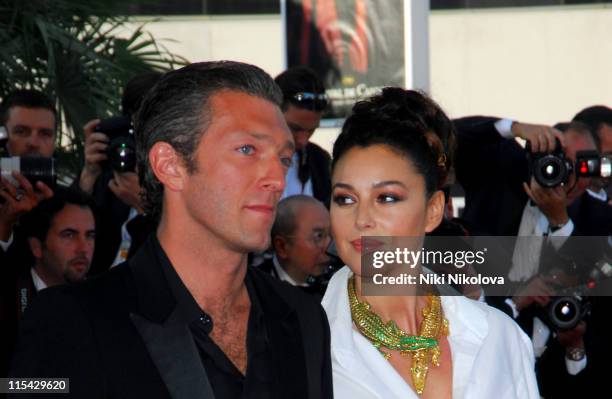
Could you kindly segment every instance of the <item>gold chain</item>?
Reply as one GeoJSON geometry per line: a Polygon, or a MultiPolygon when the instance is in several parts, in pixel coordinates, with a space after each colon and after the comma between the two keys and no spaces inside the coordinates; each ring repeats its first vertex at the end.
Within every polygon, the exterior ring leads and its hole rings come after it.
{"type": "Polygon", "coordinates": [[[448,321],[444,318],[439,295],[428,295],[428,305],[422,311],[424,317],[420,326],[420,335],[416,336],[407,334],[397,326],[392,319],[385,324],[377,314],[370,310],[370,305],[365,301],[360,301],[357,297],[355,286],[355,275],[348,280],[348,291],[352,320],[362,335],[369,339],[372,343],[383,355],[387,360],[391,357],[390,353],[384,352],[382,348],[399,351],[402,356],[407,356],[411,353],[413,362],[411,368],[412,380],[418,395],[423,393],[430,363],[435,366],[439,366],[440,351],[438,338],[449,335],[448,321]]]}

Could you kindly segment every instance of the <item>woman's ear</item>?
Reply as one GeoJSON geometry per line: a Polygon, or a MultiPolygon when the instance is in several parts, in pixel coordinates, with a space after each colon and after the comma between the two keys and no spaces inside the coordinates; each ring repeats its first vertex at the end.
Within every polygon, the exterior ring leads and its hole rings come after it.
{"type": "Polygon", "coordinates": [[[184,181],[187,171],[180,156],[170,144],[161,141],[154,144],[149,151],[148,157],[151,169],[159,181],[164,185],[164,189],[172,191],[181,191],[184,187],[184,181]]]}
{"type": "Polygon", "coordinates": [[[441,222],[444,215],[445,205],[445,198],[444,193],[440,190],[434,192],[428,201],[427,205],[426,214],[425,229],[426,233],[429,233],[439,226],[441,222]]]}

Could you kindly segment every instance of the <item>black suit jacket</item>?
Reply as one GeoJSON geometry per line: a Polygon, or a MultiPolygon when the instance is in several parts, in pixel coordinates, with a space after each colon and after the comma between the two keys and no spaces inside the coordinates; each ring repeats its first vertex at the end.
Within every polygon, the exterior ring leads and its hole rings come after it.
{"type": "Polygon", "coordinates": [[[504,139],[493,125],[500,119],[491,117],[468,117],[454,120],[457,133],[457,146],[455,162],[456,176],[458,183],[465,189],[465,207],[463,217],[471,228],[470,234],[498,236],[512,236],[517,234],[523,211],[528,198],[522,186],[528,175],[528,165],[524,150],[515,140],[504,139]]]}
{"type": "Polygon", "coordinates": [[[331,157],[324,149],[313,143],[309,142],[306,147],[306,152],[308,159],[309,176],[312,178],[313,196],[317,199],[325,204],[327,208],[329,208],[331,192],[331,157]]]}
{"type": "MultiPolygon", "coordinates": [[[[87,398],[213,398],[213,394],[192,336],[184,325],[175,323],[177,308],[155,251],[155,242],[149,239],[131,260],[94,279],[76,285],[53,288],[41,292],[26,312],[20,332],[20,339],[11,371],[12,376],[69,377],[72,396],[87,398]]],[[[324,311],[316,301],[296,290],[281,284],[257,270],[249,270],[266,318],[275,319],[278,323],[270,323],[267,332],[276,370],[276,382],[283,391],[283,398],[332,398],[329,326],[324,311]]]]}

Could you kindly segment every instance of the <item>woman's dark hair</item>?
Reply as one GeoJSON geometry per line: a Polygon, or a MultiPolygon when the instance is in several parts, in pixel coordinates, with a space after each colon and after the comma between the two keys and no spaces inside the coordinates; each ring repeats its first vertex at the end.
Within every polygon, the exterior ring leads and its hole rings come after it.
{"type": "Polygon", "coordinates": [[[428,197],[445,185],[452,164],[455,141],[455,137],[453,124],[438,104],[424,94],[413,90],[391,87],[383,89],[382,93],[363,101],[356,103],[351,114],[346,120],[333,148],[332,170],[345,153],[354,147],[364,148],[375,145],[384,145],[393,151],[410,159],[418,172],[424,177],[428,197]]]}

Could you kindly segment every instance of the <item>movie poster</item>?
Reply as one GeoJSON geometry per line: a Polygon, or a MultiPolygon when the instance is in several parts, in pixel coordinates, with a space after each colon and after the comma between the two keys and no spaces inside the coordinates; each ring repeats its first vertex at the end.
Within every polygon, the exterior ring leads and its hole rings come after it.
{"type": "Polygon", "coordinates": [[[404,24],[404,0],[285,0],[284,8],[287,66],[306,65],[312,68],[324,81],[331,104],[323,118],[346,118],[354,102],[380,91],[385,86],[405,86],[404,24]]]}

